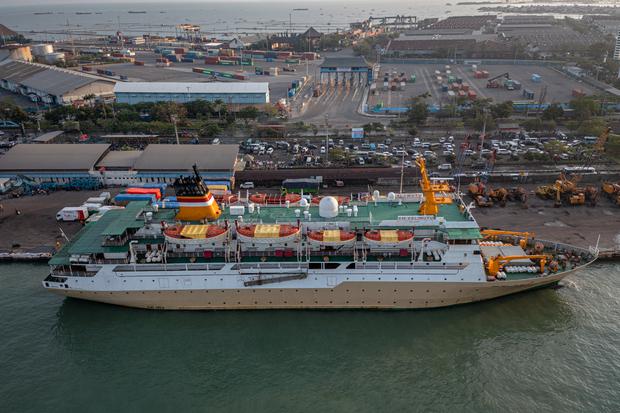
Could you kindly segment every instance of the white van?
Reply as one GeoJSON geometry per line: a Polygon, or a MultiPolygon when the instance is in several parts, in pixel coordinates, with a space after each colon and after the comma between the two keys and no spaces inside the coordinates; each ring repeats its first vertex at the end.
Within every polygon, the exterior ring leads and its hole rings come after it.
{"type": "Polygon", "coordinates": [[[438,170],[443,170],[448,171],[452,169],[452,168],[451,164],[447,163],[443,164],[441,164],[438,166],[438,170]]]}

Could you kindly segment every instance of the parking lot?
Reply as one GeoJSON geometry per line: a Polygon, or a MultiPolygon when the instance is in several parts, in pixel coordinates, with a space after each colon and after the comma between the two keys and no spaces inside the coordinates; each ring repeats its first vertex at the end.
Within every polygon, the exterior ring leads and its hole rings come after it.
{"type": "MultiPolygon", "coordinates": [[[[538,101],[545,86],[547,91],[542,102],[547,103],[567,103],[573,98],[572,89],[582,89],[587,95],[595,93],[592,88],[549,67],[528,65],[494,65],[478,66],[478,70],[485,70],[489,72],[489,79],[507,72],[511,79],[519,81],[522,86],[522,90],[507,90],[502,87],[493,89],[486,87],[488,79],[475,79],[471,65],[449,65],[453,76],[462,78],[480,98],[490,98],[495,102],[527,100],[522,93],[523,89],[531,90],[534,94],[534,101],[538,101]],[[538,74],[541,78],[540,82],[532,82],[532,74],[538,74]]],[[[445,80],[445,65],[419,64],[382,64],[377,82],[377,94],[369,97],[369,108],[381,103],[384,107],[405,107],[411,98],[425,94],[430,94],[428,102],[437,105],[450,103],[453,99],[445,92],[441,92],[441,87],[435,80],[436,76],[435,71],[439,69],[445,80]],[[383,74],[395,72],[399,75],[403,72],[407,81],[404,90],[388,91],[383,90],[383,74]],[[416,75],[415,83],[409,82],[411,75],[416,75]]]]}

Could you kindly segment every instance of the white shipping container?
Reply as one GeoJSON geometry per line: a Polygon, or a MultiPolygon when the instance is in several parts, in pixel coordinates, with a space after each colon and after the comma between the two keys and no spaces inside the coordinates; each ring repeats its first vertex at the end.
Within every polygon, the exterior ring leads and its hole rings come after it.
{"type": "Polygon", "coordinates": [[[104,197],[91,197],[86,200],[84,204],[104,204],[106,200],[106,198],[104,197]]]}
{"type": "Polygon", "coordinates": [[[70,221],[85,220],[89,215],[88,209],[84,205],[79,207],[66,207],[60,210],[56,215],[57,221],[70,221]]]}
{"type": "Polygon", "coordinates": [[[100,203],[84,203],[82,206],[87,208],[88,212],[98,212],[102,206],[102,204],[100,203]]]}

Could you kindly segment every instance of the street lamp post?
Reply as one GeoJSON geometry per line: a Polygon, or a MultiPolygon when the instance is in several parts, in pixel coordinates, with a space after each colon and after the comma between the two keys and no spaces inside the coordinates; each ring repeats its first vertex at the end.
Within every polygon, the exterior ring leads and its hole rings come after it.
{"type": "Polygon", "coordinates": [[[174,115],[172,115],[171,118],[172,123],[173,123],[175,135],[176,140],[176,144],[178,145],[180,144],[179,139],[178,131],[177,126],[177,117],[174,115]]]}
{"type": "Polygon", "coordinates": [[[325,114],[325,129],[326,133],[325,152],[326,164],[329,160],[329,139],[328,120],[328,114],[325,114]]]}

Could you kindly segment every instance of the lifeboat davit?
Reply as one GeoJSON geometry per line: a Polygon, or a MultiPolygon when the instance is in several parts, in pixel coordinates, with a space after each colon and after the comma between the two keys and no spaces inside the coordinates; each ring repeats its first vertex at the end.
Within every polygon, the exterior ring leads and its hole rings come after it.
{"type": "Polygon", "coordinates": [[[367,243],[372,246],[392,246],[408,244],[412,241],[414,235],[412,231],[404,230],[371,230],[364,233],[364,238],[367,243]]]}
{"type": "MultiPolygon", "coordinates": [[[[345,196],[331,196],[336,199],[338,203],[338,205],[345,205],[350,203],[350,198],[345,196]]],[[[315,205],[319,205],[321,200],[325,197],[323,196],[316,196],[312,198],[311,203],[315,205]]]]}
{"type": "Polygon", "coordinates": [[[341,246],[353,243],[356,239],[356,233],[353,231],[338,230],[324,230],[308,231],[307,235],[309,243],[324,246],[341,246]]]}
{"type": "Polygon", "coordinates": [[[286,203],[287,200],[291,204],[295,204],[301,200],[301,195],[292,193],[284,195],[270,194],[261,193],[258,193],[250,195],[249,200],[254,203],[259,204],[281,205],[286,203]]]}
{"type": "Polygon", "coordinates": [[[237,226],[237,235],[239,240],[243,242],[260,243],[282,243],[295,241],[301,231],[299,227],[287,224],[252,224],[244,225],[242,224],[237,226]]]}
{"type": "Polygon", "coordinates": [[[168,227],[164,231],[164,235],[169,243],[189,245],[192,244],[200,244],[222,242],[225,240],[229,230],[227,227],[219,225],[210,225],[176,225],[168,227]]]}

